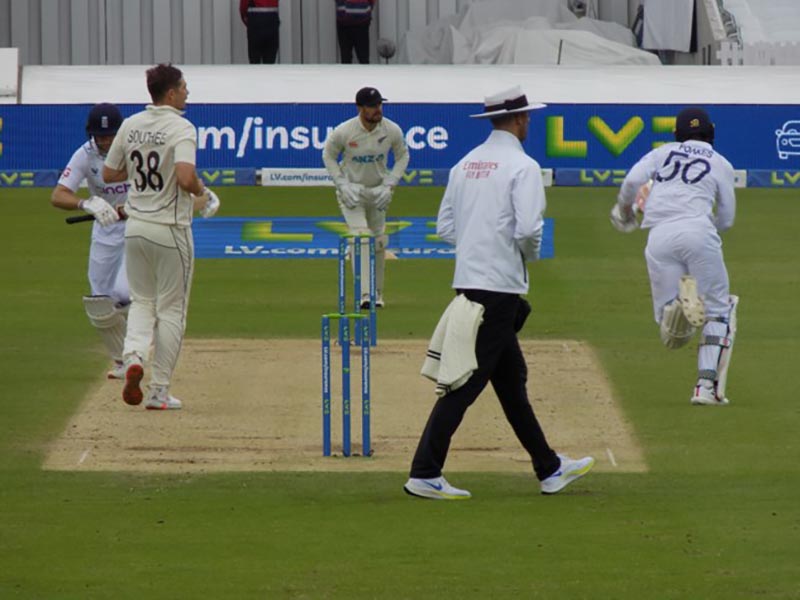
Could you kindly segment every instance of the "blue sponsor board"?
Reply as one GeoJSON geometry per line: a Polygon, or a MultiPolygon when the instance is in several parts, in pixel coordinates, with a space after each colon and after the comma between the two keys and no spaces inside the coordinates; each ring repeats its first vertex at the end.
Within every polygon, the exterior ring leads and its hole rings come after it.
{"type": "Polygon", "coordinates": [[[55,171],[25,171],[19,170],[17,171],[0,171],[0,188],[9,187],[52,187],[55,183],[57,179],[55,171]]]}
{"type": "Polygon", "coordinates": [[[618,187],[623,181],[627,171],[623,169],[559,169],[555,171],[554,180],[554,185],[559,186],[611,186],[618,187]]]}
{"type": "Polygon", "coordinates": [[[233,186],[256,185],[256,169],[249,168],[239,169],[215,169],[199,168],[198,175],[208,187],[227,186],[233,186]]]}
{"type": "MultiPolygon", "coordinates": [[[[7,187],[52,187],[56,185],[60,176],[60,171],[55,169],[47,170],[23,171],[0,171],[0,188],[7,187]]],[[[208,187],[244,185],[256,185],[256,169],[199,169],[198,174],[208,187]]]]}
{"type": "Polygon", "coordinates": [[[772,187],[795,188],[800,187],[800,169],[796,170],[790,170],[785,169],[781,170],[752,170],[747,172],[747,187],[772,187]]]}
{"type": "MultiPolygon", "coordinates": [[[[338,256],[338,239],[349,231],[342,217],[294,218],[290,217],[236,218],[195,219],[193,226],[196,258],[334,258],[338,256]]],[[[428,217],[410,217],[386,220],[386,232],[389,236],[388,249],[399,258],[453,258],[455,248],[439,239],[435,232],[436,228],[435,220],[428,217]]],[[[554,254],[554,229],[553,220],[548,218],[545,222],[541,254],[542,258],[552,258],[554,254]]]]}
{"type": "MultiPolygon", "coordinates": [[[[355,115],[354,107],[348,104],[210,104],[190,105],[186,115],[198,128],[198,168],[211,171],[261,168],[321,168],[321,152],[327,135],[338,123],[355,115]]],[[[524,147],[544,168],[609,171],[629,169],[640,156],[660,144],[671,140],[675,117],[681,105],[626,105],[554,104],[532,113],[531,131],[524,147]]],[[[793,105],[716,105],[709,108],[717,130],[716,146],[739,170],[800,171],[800,107],[793,105]]],[[[89,105],[0,105],[0,171],[28,171],[62,168],[85,137],[83,129],[89,105]]],[[[411,153],[410,174],[430,170],[447,170],[473,147],[485,139],[490,127],[484,120],[469,119],[469,115],[482,109],[476,104],[386,104],[384,114],[402,127],[411,153]]],[[[120,105],[124,116],[141,109],[142,105],[120,105]]]]}
{"type": "MultiPolygon", "coordinates": [[[[267,176],[268,182],[263,185],[282,186],[294,186],[298,185],[309,186],[333,186],[331,179],[323,167],[313,169],[271,169],[267,176]]],[[[236,169],[206,169],[200,168],[197,173],[208,187],[257,185],[259,169],[252,168],[236,169]]],[[[54,187],[60,176],[60,170],[50,169],[48,170],[30,170],[0,171],[0,187],[54,187]]],[[[404,173],[399,182],[399,186],[446,186],[450,169],[428,169],[426,170],[410,170],[404,173]]]]}

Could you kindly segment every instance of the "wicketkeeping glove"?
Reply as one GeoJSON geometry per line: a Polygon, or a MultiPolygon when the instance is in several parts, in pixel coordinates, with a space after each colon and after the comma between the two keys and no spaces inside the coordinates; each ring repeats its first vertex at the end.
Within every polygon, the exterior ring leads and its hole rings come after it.
{"type": "Polygon", "coordinates": [[[204,218],[209,218],[216,214],[221,204],[217,195],[210,188],[205,188],[205,194],[207,199],[205,207],[199,211],[201,216],[204,218]]]}
{"type": "Polygon", "coordinates": [[[393,191],[391,187],[387,185],[381,185],[373,189],[375,201],[375,206],[377,209],[382,211],[387,209],[392,199],[392,195],[393,191]]]}
{"type": "Polygon", "coordinates": [[[348,183],[342,184],[339,189],[339,195],[341,200],[346,207],[350,209],[356,208],[361,203],[361,196],[364,189],[364,185],[353,183],[348,183]]]}
{"type": "Polygon", "coordinates": [[[105,199],[97,196],[93,196],[86,200],[81,201],[80,206],[84,211],[94,216],[96,221],[102,226],[109,226],[121,219],[116,209],[109,204],[105,199]]]}

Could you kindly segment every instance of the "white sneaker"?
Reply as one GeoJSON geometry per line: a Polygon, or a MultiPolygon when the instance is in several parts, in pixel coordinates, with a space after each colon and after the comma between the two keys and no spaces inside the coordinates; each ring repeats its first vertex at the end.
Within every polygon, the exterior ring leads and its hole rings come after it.
{"type": "Polygon", "coordinates": [[[705,314],[704,301],[698,296],[696,279],[691,276],[682,276],[679,282],[679,300],[684,315],[691,325],[695,327],[700,327],[704,325],[705,321],[705,314]]]}
{"type": "Polygon", "coordinates": [[[595,462],[592,457],[585,457],[574,460],[559,454],[561,463],[557,470],[551,475],[540,482],[542,494],[554,494],[560,491],[572,482],[588,473],[593,466],[595,462]]]}
{"type": "Polygon", "coordinates": [[[713,382],[706,380],[698,380],[691,398],[690,401],[692,405],[724,406],[729,404],[729,400],[726,398],[721,398],[717,397],[714,387],[713,382]]]}
{"type": "Polygon", "coordinates": [[[449,484],[443,476],[435,478],[409,478],[404,487],[404,491],[408,494],[414,496],[431,499],[446,500],[465,500],[472,497],[469,491],[456,488],[449,484]]]}
{"type": "Polygon", "coordinates": [[[111,369],[107,373],[107,378],[120,380],[125,379],[126,375],[126,369],[124,363],[120,361],[115,361],[115,362],[111,369]]]}
{"type": "Polygon", "coordinates": [[[383,297],[379,295],[376,300],[376,307],[379,308],[384,308],[385,304],[383,297]]]}
{"type": "Polygon", "coordinates": [[[177,410],[182,408],[182,404],[180,400],[170,395],[166,389],[167,388],[160,388],[151,392],[145,405],[145,408],[149,410],[177,410]]]}
{"type": "MultiPolygon", "coordinates": [[[[360,309],[367,310],[370,308],[371,303],[369,294],[362,294],[360,305],[360,309]]],[[[376,307],[379,306],[379,305],[376,299],[376,307]]]]}

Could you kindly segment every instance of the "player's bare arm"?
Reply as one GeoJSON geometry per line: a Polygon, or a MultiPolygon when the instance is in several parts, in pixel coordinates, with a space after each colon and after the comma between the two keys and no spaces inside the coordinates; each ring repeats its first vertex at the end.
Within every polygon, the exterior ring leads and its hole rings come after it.
{"type": "Polygon", "coordinates": [[[213,191],[206,187],[197,175],[195,165],[184,162],[177,162],[175,165],[176,179],[179,187],[192,194],[193,204],[193,210],[200,213],[203,217],[207,218],[213,216],[217,211],[220,205],[219,199],[213,191]]]}
{"type": "Polygon", "coordinates": [[[197,197],[202,197],[204,194],[205,187],[197,175],[195,165],[184,162],[175,162],[175,168],[176,178],[178,186],[197,197]]]}
{"type": "Polygon", "coordinates": [[[121,218],[125,218],[124,212],[114,207],[103,198],[97,196],[93,196],[87,199],[81,198],[72,190],[66,186],[57,184],[53,190],[51,197],[51,203],[54,207],[66,210],[84,210],[89,214],[94,215],[96,219],[101,225],[106,226],[113,224],[121,218]]]}
{"type": "Polygon", "coordinates": [[[128,180],[127,166],[122,165],[124,166],[118,169],[111,168],[104,164],[103,171],[103,178],[106,183],[110,183],[123,182],[128,180]]]}
{"type": "Polygon", "coordinates": [[[78,197],[72,190],[65,186],[59,184],[54,187],[51,196],[51,202],[52,206],[65,210],[77,210],[81,208],[80,203],[81,205],[82,198],[78,197]]]}

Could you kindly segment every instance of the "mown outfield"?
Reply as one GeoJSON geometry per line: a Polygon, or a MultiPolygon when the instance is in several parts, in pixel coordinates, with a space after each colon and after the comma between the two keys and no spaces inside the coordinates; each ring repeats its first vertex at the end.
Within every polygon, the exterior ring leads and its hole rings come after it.
{"type": "MultiPolygon", "coordinates": [[[[556,258],[531,266],[533,314],[523,333],[531,338],[586,339],[596,350],[644,450],[650,471],[642,474],[595,473],[557,497],[540,497],[534,477],[521,467],[518,474],[459,474],[452,482],[474,492],[471,502],[441,503],[412,500],[401,492],[406,473],[266,473],[168,476],[44,471],[39,468],[47,449],[107,365],[98,340],[82,311],[89,229],[63,225],[64,214],[48,206],[49,190],[0,190],[3,292],[0,298],[0,378],[0,598],[520,598],[711,599],[800,597],[798,542],[800,538],[800,407],[798,400],[800,245],[796,240],[800,209],[796,191],[740,190],[737,224],[723,240],[734,292],[740,294],[739,331],[729,379],[729,408],[691,408],[688,399],[696,365],[693,348],[670,353],[661,347],[652,317],[643,256],[644,233],[622,236],[606,220],[615,190],[550,188],[548,215],[555,218],[556,258]]],[[[334,260],[204,260],[197,263],[189,318],[188,337],[318,337],[319,316],[335,299],[334,260]]],[[[393,338],[426,338],[450,296],[450,261],[408,260],[388,264],[387,308],[381,315],[381,334],[393,338]]],[[[335,215],[329,190],[219,189],[225,216],[335,215]]],[[[435,215],[441,189],[399,189],[390,211],[393,216],[435,215]]]]}

